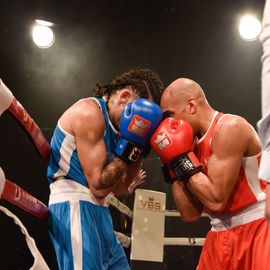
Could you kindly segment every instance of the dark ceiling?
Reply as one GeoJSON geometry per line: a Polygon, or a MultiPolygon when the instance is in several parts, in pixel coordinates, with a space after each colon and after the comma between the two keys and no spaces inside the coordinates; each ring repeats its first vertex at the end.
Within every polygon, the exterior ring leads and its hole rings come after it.
{"type": "Polygon", "coordinates": [[[78,98],[89,95],[96,82],[104,83],[109,81],[117,74],[132,67],[142,66],[151,67],[158,72],[166,85],[179,76],[191,77],[202,85],[214,106],[223,111],[241,114],[246,117],[254,124],[258,119],[260,108],[260,65],[261,47],[258,41],[252,42],[243,41],[240,37],[237,29],[240,15],[250,10],[261,19],[264,1],[260,0],[249,1],[245,0],[230,1],[170,0],[109,1],[104,0],[94,1],[72,0],[20,1],[11,0],[1,4],[0,17],[0,34],[1,38],[0,55],[0,75],[37,119],[42,127],[52,127],[61,112],[78,98]],[[37,49],[31,39],[31,25],[36,18],[47,20],[55,23],[56,40],[54,45],[47,50],[37,49]]]}

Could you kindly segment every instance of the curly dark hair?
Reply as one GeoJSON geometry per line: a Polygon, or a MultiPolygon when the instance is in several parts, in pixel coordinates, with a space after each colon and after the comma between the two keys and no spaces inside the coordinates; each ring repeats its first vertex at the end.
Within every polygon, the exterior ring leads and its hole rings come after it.
{"type": "Polygon", "coordinates": [[[140,68],[142,69],[133,69],[123,73],[123,74],[119,75],[109,84],[105,85],[101,85],[97,84],[94,93],[95,97],[107,96],[108,98],[114,93],[118,90],[122,89],[126,87],[131,87],[133,91],[137,94],[142,98],[151,98],[155,103],[160,104],[161,96],[164,90],[163,84],[161,80],[156,72],[150,69],[140,68]]]}

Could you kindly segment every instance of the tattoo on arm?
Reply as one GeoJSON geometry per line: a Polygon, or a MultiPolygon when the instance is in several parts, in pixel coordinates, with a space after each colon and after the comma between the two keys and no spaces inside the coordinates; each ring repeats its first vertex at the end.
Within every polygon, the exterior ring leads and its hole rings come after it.
{"type": "Polygon", "coordinates": [[[114,157],[112,161],[104,168],[99,179],[99,182],[101,186],[101,188],[109,188],[116,184],[117,182],[123,174],[127,172],[128,166],[127,164],[117,157],[114,157]]]}

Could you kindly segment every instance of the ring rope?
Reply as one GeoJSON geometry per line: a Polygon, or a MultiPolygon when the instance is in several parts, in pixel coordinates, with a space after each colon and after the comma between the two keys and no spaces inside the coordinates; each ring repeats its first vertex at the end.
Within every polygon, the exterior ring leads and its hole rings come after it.
{"type": "Polygon", "coordinates": [[[203,246],[205,241],[205,238],[193,238],[175,237],[165,237],[164,240],[164,245],[169,245],[186,246],[203,246]]]}
{"type": "Polygon", "coordinates": [[[8,107],[8,111],[23,128],[38,151],[41,156],[42,157],[47,161],[49,157],[51,151],[50,144],[49,144],[40,128],[26,110],[19,101],[15,98],[13,98],[13,100],[9,108],[8,107]]]}
{"type": "Polygon", "coordinates": [[[106,202],[113,206],[117,208],[120,212],[125,214],[126,215],[131,219],[133,218],[133,211],[120,201],[112,194],[109,194],[108,197],[108,201],[106,202]]]}
{"type": "MultiPolygon", "coordinates": [[[[165,212],[165,216],[168,217],[181,217],[181,215],[178,210],[166,210],[165,212]]],[[[205,213],[203,213],[202,212],[201,217],[207,217],[209,216],[205,213]]]]}
{"type": "MultiPolygon", "coordinates": [[[[167,246],[175,245],[180,246],[203,246],[205,241],[205,238],[197,238],[189,237],[191,238],[177,237],[164,237],[164,245],[167,246]]],[[[110,194],[108,199],[108,203],[116,208],[122,213],[126,214],[131,220],[133,216],[133,212],[124,204],[120,201],[112,194],[110,194]]],[[[128,248],[131,244],[131,237],[128,236],[120,232],[119,232],[114,231],[118,239],[122,245],[123,247],[128,248]]],[[[165,216],[168,217],[181,217],[180,213],[176,210],[166,210],[165,212],[165,216]]],[[[202,214],[202,217],[208,217],[207,214],[202,214]]]]}
{"type": "Polygon", "coordinates": [[[2,206],[0,206],[0,211],[1,211],[6,215],[13,219],[14,223],[20,227],[22,233],[25,237],[26,242],[29,249],[31,253],[34,258],[34,263],[30,270],[49,270],[49,268],[47,264],[42,256],[35,243],[35,241],[29,234],[27,230],[20,220],[19,218],[6,208],[2,206]]]}
{"type": "MultiPolygon", "coordinates": [[[[189,237],[191,238],[179,237],[164,237],[164,243],[163,241],[164,246],[203,246],[205,241],[205,238],[197,238],[189,237]]],[[[126,248],[130,247],[131,243],[131,237],[119,232],[115,232],[116,235],[122,246],[126,248]]]]}
{"type": "Polygon", "coordinates": [[[118,239],[122,245],[123,247],[128,248],[129,248],[129,247],[131,244],[131,237],[128,236],[120,232],[115,231],[115,233],[118,239]]]}
{"type": "MultiPolygon", "coordinates": [[[[120,212],[126,214],[131,220],[133,217],[133,211],[124,204],[119,200],[112,194],[109,194],[108,197],[108,203],[113,206],[117,208],[120,212]]],[[[181,215],[178,210],[165,210],[165,216],[168,217],[181,217],[181,215]]],[[[209,216],[205,213],[203,213],[202,212],[201,217],[207,217],[209,216]]]]}

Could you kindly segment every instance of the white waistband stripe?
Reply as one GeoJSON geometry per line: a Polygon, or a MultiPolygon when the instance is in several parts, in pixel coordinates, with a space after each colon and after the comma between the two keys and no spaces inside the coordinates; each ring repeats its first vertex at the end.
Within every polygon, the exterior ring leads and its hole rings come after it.
{"type": "Polygon", "coordinates": [[[230,229],[237,226],[245,224],[264,217],[265,205],[265,201],[261,201],[254,204],[253,204],[245,209],[233,215],[224,215],[216,217],[210,216],[212,228],[210,229],[213,231],[221,231],[230,229]]]}
{"type": "Polygon", "coordinates": [[[71,180],[65,179],[67,180],[58,180],[50,184],[50,192],[49,205],[66,201],[80,201],[78,200],[88,201],[94,204],[103,206],[107,206],[107,197],[106,197],[102,200],[97,200],[97,199],[92,193],[89,188],[86,187],[72,180],[71,180]]]}

